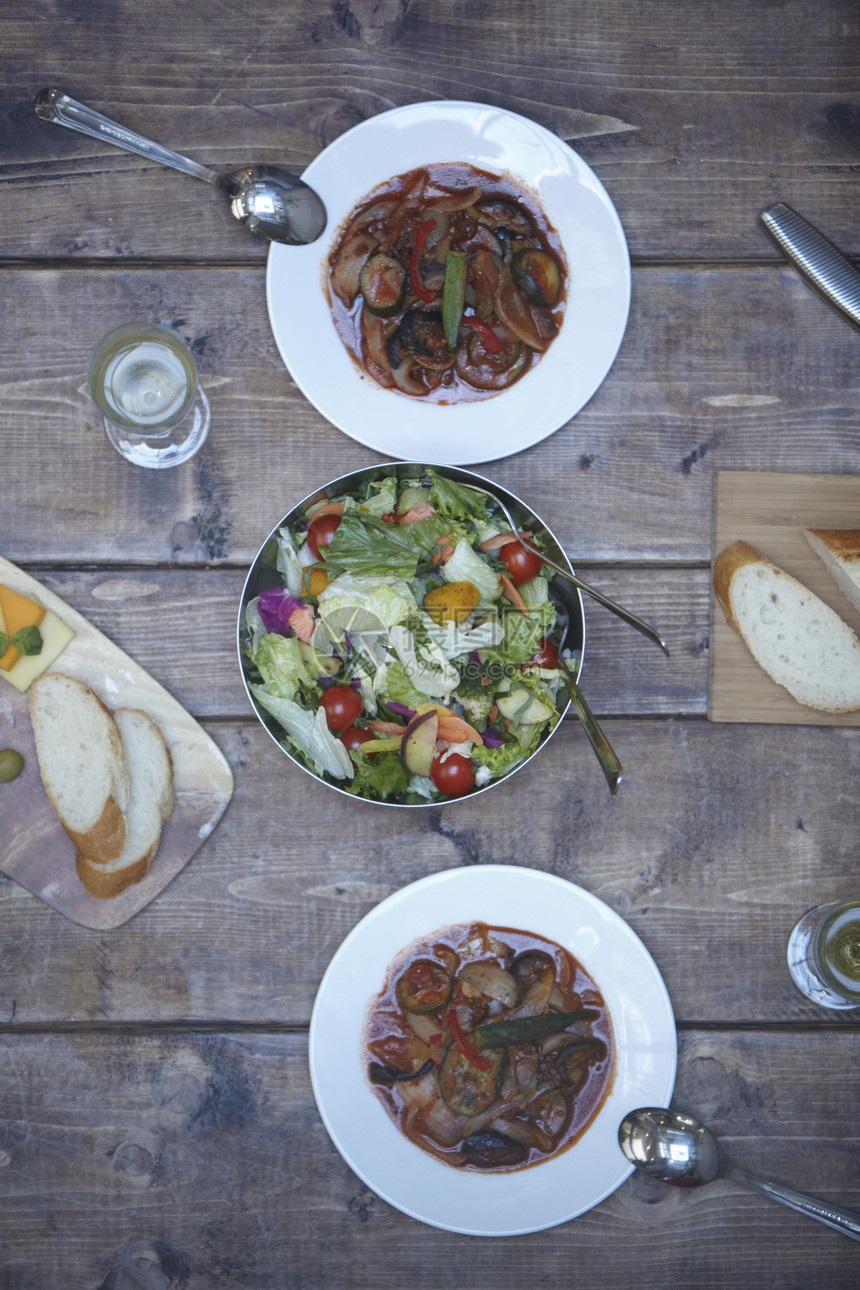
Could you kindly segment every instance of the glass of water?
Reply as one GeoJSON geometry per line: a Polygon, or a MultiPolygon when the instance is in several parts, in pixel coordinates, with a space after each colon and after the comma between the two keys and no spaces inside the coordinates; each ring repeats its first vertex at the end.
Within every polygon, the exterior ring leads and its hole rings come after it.
{"type": "Polygon", "coordinates": [[[126,459],[138,465],[153,468],[171,467],[187,460],[201,447],[209,431],[210,417],[208,400],[199,385],[196,361],[186,342],[171,326],[145,322],[125,325],[106,334],[92,351],[87,372],[87,385],[91,398],[104,416],[106,430],[111,443],[126,459]]]}
{"type": "Polygon", "coordinates": [[[794,928],[788,944],[788,967],[793,980],[802,993],[819,1005],[835,1009],[860,1008],[860,894],[840,901],[818,906],[807,912],[794,928]]]}

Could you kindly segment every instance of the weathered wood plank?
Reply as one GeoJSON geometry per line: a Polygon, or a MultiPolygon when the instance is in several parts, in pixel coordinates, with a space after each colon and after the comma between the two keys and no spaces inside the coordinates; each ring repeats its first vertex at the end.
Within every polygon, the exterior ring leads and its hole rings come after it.
{"type": "Polygon", "coordinates": [[[96,0],[72,14],[60,0],[41,6],[37,16],[23,0],[5,5],[7,68],[3,133],[7,163],[0,254],[115,258],[149,256],[262,258],[265,252],[198,183],[35,119],[30,105],[39,88],[55,83],[118,120],[218,168],[231,169],[252,158],[302,169],[322,148],[353,125],[395,105],[440,98],[478,100],[525,114],[555,131],[592,163],[616,203],[636,256],[772,256],[757,223],[758,210],[775,199],[791,200],[851,251],[860,253],[854,209],[858,140],[856,49],[859,17],[850,0],[833,0],[814,23],[804,0],[780,3],[778,28],[771,7],[730,0],[718,6],[609,3],[577,7],[575,22],[564,0],[539,0],[524,20],[504,6],[463,7],[452,0],[359,0],[315,8],[281,7],[274,22],[268,0],[205,6],[178,29],[154,5],[96,0]]]}
{"type": "Polygon", "coordinates": [[[383,897],[420,877],[455,867],[492,862],[533,866],[559,875],[596,894],[630,923],[659,964],[680,1021],[848,1022],[845,1014],[823,1015],[795,990],[785,967],[786,940],[796,919],[815,903],[849,894],[857,885],[856,846],[851,827],[860,762],[860,731],[841,729],[716,725],[701,721],[607,721],[605,725],[627,775],[618,796],[611,798],[581,728],[567,722],[540,757],[492,793],[439,808],[404,810],[355,801],[316,782],[290,763],[258,725],[207,726],[227,757],[236,780],[235,794],[220,825],[182,874],[153,904],[115,932],[95,933],[72,924],[7,879],[0,883],[0,937],[5,961],[0,983],[0,1022],[206,1020],[307,1023],[315,991],[332,954],[351,928],[383,897]]]}
{"type": "MultiPolygon", "coordinates": [[[[236,642],[236,624],[246,569],[65,571],[32,568],[33,575],[63,598],[150,672],[198,718],[246,718],[250,709],[239,672],[236,642]]],[[[710,578],[708,569],[614,568],[578,566],[583,577],[658,626],[669,642],[672,657],[665,660],[650,642],[591,600],[585,604],[587,634],[583,684],[596,715],[703,715],[707,708],[707,686],[710,578]]]]}
{"type": "MultiPolygon", "coordinates": [[[[582,1287],[691,1285],[726,1290],[762,1284],[761,1269],[767,1265],[769,1283],[796,1290],[819,1283],[823,1266],[834,1290],[856,1286],[857,1249],[849,1240],[727,1181],[693,1193],[632,1177],[599,1207],[548,1233],[483,1241],[444,1233],[409,1218],[379,1199],[352,1174],[327,1138],[309,1089],[305,1038],[299,1035],[162,1035],[5,1036],[0,1042],[3,1106],[0,1145],[0,1244],[6,1285],[21,1290],[61,1284],[72,1266],[78,1283],[110,1290],[142,1285],[165,1290],[385,1290],[438,1284],[440,1266],[474,1290],[518,1290],[529,1283],[564,1284],[573,1265],[582,1287]]],[[[674,1102],[709,1122],[739,1164],[835,1203],[860,1208],[857,1166],[858,1035],[719,1035],[695,1032],[681,1035],[680,1074],[674,1102]]]]}
{"type": "MultiPolygon", "coordinates": [[[[57,561],[210,563],[249,561],[272,526],[304,495],[339,475],[382,459],[326,423],[299,393],[281,363],[267,320],[261,271],[6,271],[2,280],[17,307],[7,317],[7,341],[0,362],[0,430],[4,447],[4,497],[0,515],[0,551],[15,562],[57,561]],[[89,350],[105,329],[136,316],[173,320],[194,344],[214,412],[211,439],[191,462],[173,470],[153,472],[128,465],[109,444],[83,384],[89,350]]],[[[484,467],[487,474],[534,505],[578,561],[710,561],[713,474],[720,469],[851,473],[860,455],[855,334],[786,267],[782,269],[642,270],[634,275],[633,309],[627,335],[609,378],[581,414],[539,446],[484,467]]]]}

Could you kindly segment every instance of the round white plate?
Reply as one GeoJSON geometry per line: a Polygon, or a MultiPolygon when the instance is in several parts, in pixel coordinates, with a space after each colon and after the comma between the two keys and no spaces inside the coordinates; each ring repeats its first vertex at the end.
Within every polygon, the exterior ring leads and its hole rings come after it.
{"type": "Polygon", "coordinates": [[[572,1219],[608,1197],[633,1172],[617,1142],[617,1128],[628,1111],[643,1105],[668,1106],[674,1084],[677,1048],[672,1008],[662,979],[645,947],[629,926],[604,903],[577,886],[541,871],[502,865],[482,865],[444,872],[415,882],[379,903],[350,933],[335,954],[319,988],[311,1019],[309,1058],[314,1095],[327,1131],[348,1165],[379,1196],[408,1215],[442,1229],[474,1235],[515,1235],[544,1229],[572,1219]],[[611,1015],[617,1052],[612,1087],[594,1121],[577,1142],[559,1156],[527,1169],[503,1175],[459,1171],[424,1152],[401,1134],[374,1093],[364,1070],[362,1039],[368,1004],[382,988],[388,966],[401,949],[442,927],[475,921],[535,932],[567,948],[597,984],[611,1015]]]}
{"type": "Polygon", "coordinates": [[[626,327],[630,296],[630,268],[626,240],[618,216],[603,186],[588,165],[556,135],[522,116],[479,103],[441,101],[415,104],[377,115],[341,135],[313,161],[302,176],[322,197],[329,216],[326,231],[313,245],[299,248],[272,243],[267,263],[267,296],[270,321],[283,360],[303,394],[332,423],[356,441],[392,457],[420,460],[428,455],[451,464],[472,464],[504,457],[532,446],[565,424],[595,393],[612,365],[626,327]],[[561,239],[569,265],[567,312],[559,334],[535,368],[508,390],[484,401],[448,406],[427,403],[381,387],[358,369],[336,332],[325,293],[326,261],[341,227],[355,206],[380,183],[425,164],[461,161],[490,172],[509,175],[534,192],[561,239]]]}

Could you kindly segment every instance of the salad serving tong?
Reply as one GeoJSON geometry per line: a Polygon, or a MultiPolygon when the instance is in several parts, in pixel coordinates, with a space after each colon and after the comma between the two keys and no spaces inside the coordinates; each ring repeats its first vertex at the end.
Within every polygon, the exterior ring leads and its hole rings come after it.
{"type": "MultiPolygon", "coordinates": [[[[587,702],[568,662],[560,647],[559,661],[568,695],[593,749],[599,760],[611,794],[615,795],[622,781],[622,765],[587,702]]],[[[579,590],[588,594],[660,646],[668,656],[669,649],[656,630],[630,611],[620,606],[555,562],[527,539],[521,536],[521,531],[507,507],[495,493],[482,488],[469,481],[470,490],[482,493],[495,502],[520,544],[579,590]]],[[[561,635],[562,647],[568,631],[570,619],[568,607],[562,602],[557,601],[561,623],[561,635]]]]}
{"type": "Polygon", "coordinates": [[[658,645],[668,657],[670,651],[664,640],[652,626],[593,587],[554,561],[522,535],[519,527],[513,519],[507,507],[495,493],[479,487],[470,481],[469,486],[472,491],[482,493],[494,501],[521,545],[536,556],[559,575],[602,605],[658,645]]]}

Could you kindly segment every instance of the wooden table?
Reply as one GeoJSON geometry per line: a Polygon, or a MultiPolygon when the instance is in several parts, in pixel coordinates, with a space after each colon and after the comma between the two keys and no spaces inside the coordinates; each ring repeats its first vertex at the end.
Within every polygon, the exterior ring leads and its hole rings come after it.
{"type": "Polygon", "coordinates": [[[462,5],[451,0],[280,0],[29,4],[8,0],[0,17],[3,93],[0,551],[57,591],[152,673],[203,723],[231,762],[237,787],[223,821],[184,873],[180,900],[163,897],[115,932],[87,932],[6,879],[0,882],[0,1285],[19,1290],[67,1284],[113,1290],[346,1290],[453,1285],[485,1290],[539,1286],[855,1287],[860,1271],[855,1243],[724,1181],[692,1194],[632,1178],[604,1203],[569,1224],[529,1237],[489,1240],[440,1233],[391,1209],[358,1181],[331,1145],[314,1106],[307,1068],[307,1026],[317,984],[340,940],[380,899],[421,875],[499,860],[540,867],[588,888],[626,918],[654,955],[672,997],[680,1039],[675,1102],[713,1125],[739,1164],[858,1210],[859,1013],[824,1013],[794,990],[783,960],[789,928],[809,905],[857,890],[858,730],[707,721],[713,479],[719,470],[854,473],[860,451],[858,336],[815,298],[763,237],[757,213],[772,200],[788,200],[858,256],[859,16],[853,3],[647,3],[462,5]],[[626,767],[626,783],[611,800],[579,726],[569,720],[549,751],[498,793],[448,809],[390,812],[344,800],[289,767],[249,710],[234,657],[234,622],[245,571],[262,538],[294,501],[333,476],[381,459],[329,425],[299,393],[281,363],[266,319],[263,246],[237,225],[215,196],[190,180],[34,119],[32,98],[51,84],[218,168],[254,157],[301,168],[348,127],[392,106],[434,98],[471,98],[525,113],[568,140],[605,183],[627,232],[634,270],[630,326],[609,377],[584,411],[541,445],[482,469],[540,507],[585,576],[659,625],[672,645],[671,660],[599,608],[589,611],[588,693],[626,767]],[[137,316],[169,320],[192,340],[214,413],[210,442],[190,464],[164,473],[131,468],[110,447],[83,386],[87,353],[105,329],[137,316]]]}

